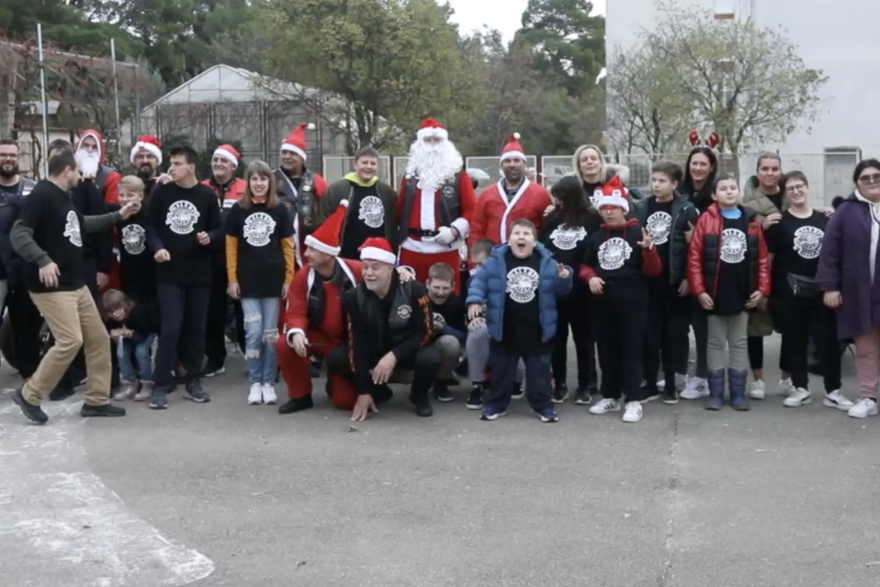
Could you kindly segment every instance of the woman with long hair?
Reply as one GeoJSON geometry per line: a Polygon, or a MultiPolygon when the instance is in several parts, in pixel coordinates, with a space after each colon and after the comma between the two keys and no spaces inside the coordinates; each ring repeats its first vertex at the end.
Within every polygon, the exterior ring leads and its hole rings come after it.
{"type": "MultiPolygon", "coordinates": [[[[578,371],[575,404],[589,405],[591,383],[595,386],[596,380],[594,350],[589,313],[586,304],[587,293],[583,285],[577,279],[571,293],[557,300],[558,319],[552,355],[552,366],[555,383],[553,398],[554,403],[564,402],[569,394],[567,384],[567,346],[570,327],[576,350],[578,371]]],[[[551,188],[554,209],[544,222],[539,241],[552,252],[557,262],[570,267],[578,267],[584,257],[588,236],[600,228],[601,219],[598,213],[590,207],[584,193],[582,182],[577,176],[565,176],[551,188]]]]}
{"type": "Polygon", "coordinates": [[[629,181],[629,168],[624,165],[605,163],[605,156],[600,147],[590,144],[585,144],[577,148],[573,156],[572,165],[574,176],[580,180],[585,196],[593,203],[603,185],[616,175],[625,186],[629,181]]]}
{"type": "Polygon", "coordinates": [[[274,386],[277,367],[275,344],[278,338],[278,325],[281,300],[286,299],[288,289],[294,275],[293,225],[286,207],[279,200],[271,167],[266,162],[256,161],[248,166],[245,176],[247,186],[241,199],[230,209],[225,225],[228,291],[232,298],[241,300],[245,331],[245,355],[250,384],[248,401],[250,405],[278,403],[274,386]]]}

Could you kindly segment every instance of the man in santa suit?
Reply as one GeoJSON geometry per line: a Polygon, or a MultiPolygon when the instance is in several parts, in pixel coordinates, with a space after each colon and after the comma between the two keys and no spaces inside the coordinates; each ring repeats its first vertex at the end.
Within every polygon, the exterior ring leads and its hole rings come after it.
{"type": "Polygon", "coordinates": [[[491,240],[497,245],[507,243],[512,222],[518,219],[528,219],[540,230],[545,210],[551,203],[550,195],[545,188],[527,178],[526,157],[519,141],[520,135],[516,132],[508,140],[502,150],[500,161],[503,178],[496,184],[485,189],[477,201],[471,222],[469,245],[483,238],[491,240]]]}
{"type": "MultiPolygon", "coordinates": [[[[337,208],[322,225],[304,239],[305,251],[303,255],[309,268],[296,272],[288,297],[289,302],[284,321],[286,336],[276,342],[278,364],[288,387],[289,401],[278,408],[280,413],[287,414],[313,408],[312,381],[308,371],[311,356],[325,358],[335,347],[345,347],[347,339],[342,304],[343,294],[354,289],[361,279],[362,262],[339,258],[342,225],[348,210],[348,200],[342,200],[337,208]]],[[[341,376],[331,372],[328,377],[331,400],[339,409],[352,410],[358,395],[353,384],[341,376]]]]}
{"type": "Polygon", "coordinates": [[[294,236],[296,267],[303,267],[305,263],[304,254],[304,239],[317,228],[316,216],[318,211],[318,200],[327,189],[327,183],[323,177],[306,169],[307,153],[306,130],[313,130],[316,126],[311,123],[299,125],[290,133],[281,146],[280,167],[275,172],[278,193],[281,200],[291,211],[295,232],[294,236]]]}
{"type": "MultiPolygon", "coordinates": [[[[475,204],[473,182],[463,169],[463,157],[449,140],[447,130],[437,121],[429,117],[423,121],[416,140],[411,146],[407,168],[398,196],[397,205],[399,257],[400,264],[412,267],[419,281],[426,281],[431,266],[437,263],[445,263],[453,267],[459,266],[459,250],[468,237],[471,217],[475,204]]],[[[455,292],[460,293],[461,284],[456,281],[455,292]]]]}

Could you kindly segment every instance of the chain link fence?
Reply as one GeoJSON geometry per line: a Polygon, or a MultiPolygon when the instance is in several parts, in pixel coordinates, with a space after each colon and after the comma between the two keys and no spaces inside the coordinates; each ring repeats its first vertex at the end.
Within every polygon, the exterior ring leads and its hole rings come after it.
{"type": "MultiPolygon", "coordinates": [[[[328,184],[340,180],[348,173],[352,172],[355,161],[355,157],[345,156],[325,156],[323,159],[323,174],[328,184]]],[[[391,156],[380,156],[378,174],[379,180],[395,186],[398,184],[392,182],[391,156]]]]}

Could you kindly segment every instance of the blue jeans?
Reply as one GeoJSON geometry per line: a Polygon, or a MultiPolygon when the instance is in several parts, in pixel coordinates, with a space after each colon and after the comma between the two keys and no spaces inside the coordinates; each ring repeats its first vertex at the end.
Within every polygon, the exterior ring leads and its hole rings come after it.
{"type": "Polygon", "coordinates": [[[277,364],[275,344],[279,337],[278,328],[280,305],[280,298],[248,298],[240,300],[244,317],[245,341],[245,355],[250,383],[275,384],[277,364]]]}
{"type": "Polygon", "coordinates": [[[153,381],[152,352],[152,346],[157,337],[154,333],[146,336],[135,333],[130,338],[122,339],[120,359],[119,363],[121,379],[125,382],[137,382],[139,373],[141,381],[153,381]]]}

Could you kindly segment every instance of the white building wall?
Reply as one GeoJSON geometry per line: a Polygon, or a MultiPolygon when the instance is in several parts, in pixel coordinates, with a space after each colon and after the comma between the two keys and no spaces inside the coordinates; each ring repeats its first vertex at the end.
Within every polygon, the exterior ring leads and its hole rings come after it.
{"type": "MultiPolygon", "coordinates": [[[[880,78],[876,73],[876,57],[880,51],[880,35],[876,34],[876,20],[870,11],[864,12],[870,3],[865,0],[838,0],[832,4],[824,0],[678,0],[681,4],[713,10],[718,6],[734,3],[740,17],[751,17],[759,26],[771,28],[783,26],[787,38],[796,44],[807,67],[822,69],[829,79],[820,93],[823,113],[810,134],[802,132],[791,135],[784,144],[765,146],[770,149],[793,153],[822,153],[827,147],[860,147],[868,156],[880,156],[880,134],[871,116],[880,101],[880,78]]],[[[643,29],[652,29],[657,19],[654,0],[609,0],[606,11],[606,48],[610,56],[617,46],[632,46],[643,29]]],[[[614,76],[613,70],[608,68],[607,75],[614,76]]]]}

